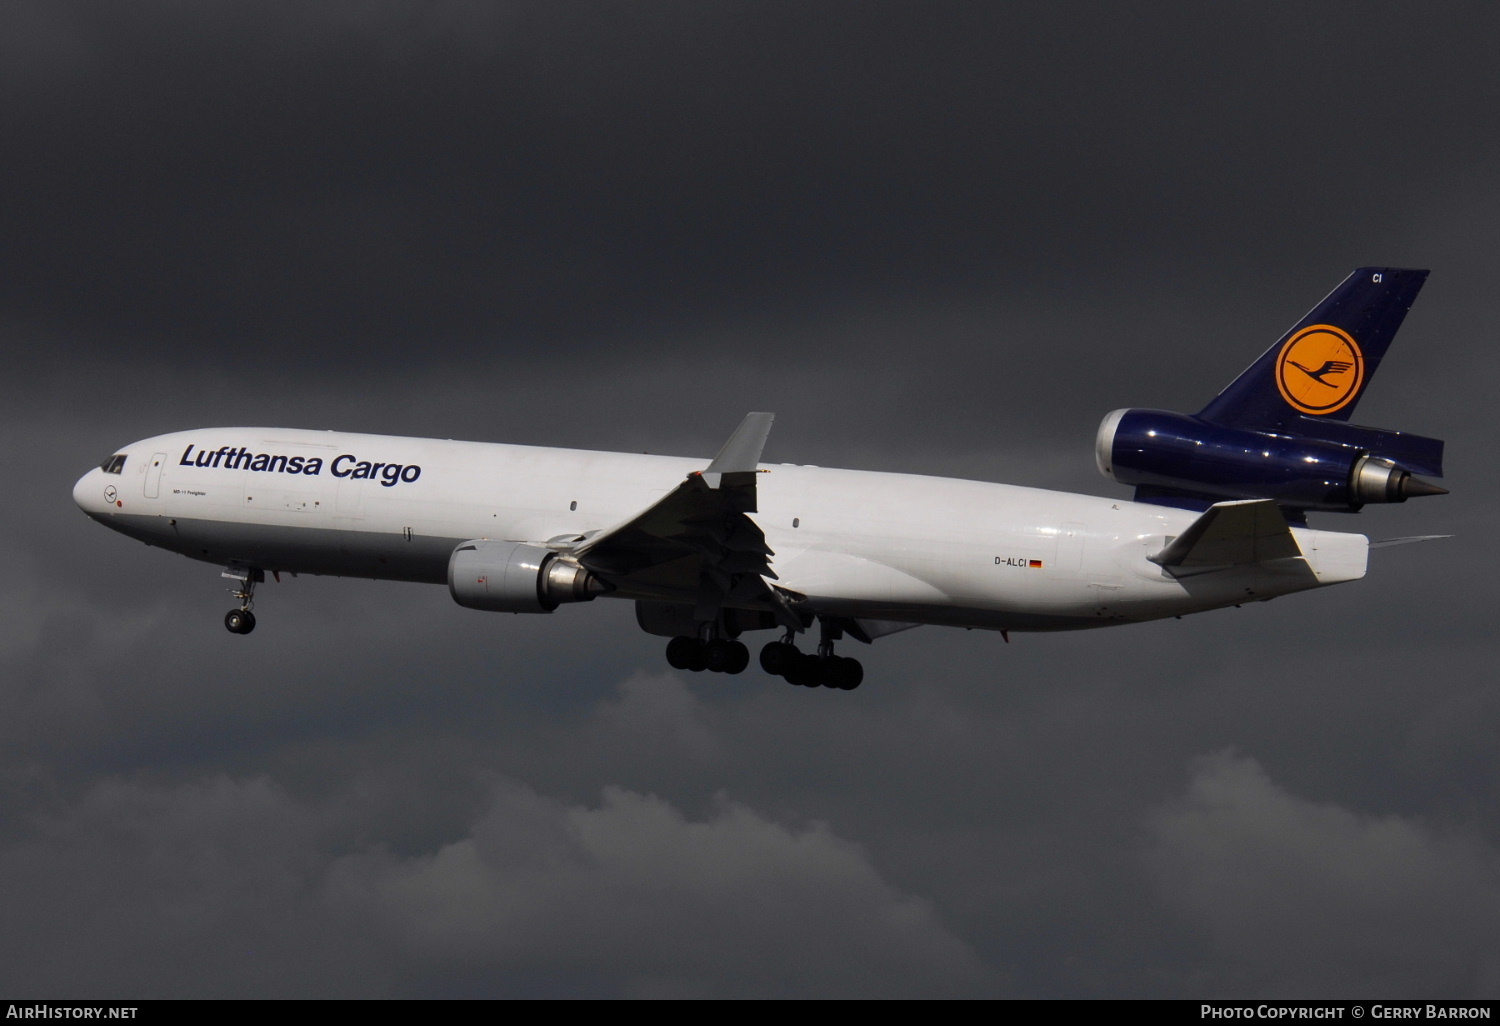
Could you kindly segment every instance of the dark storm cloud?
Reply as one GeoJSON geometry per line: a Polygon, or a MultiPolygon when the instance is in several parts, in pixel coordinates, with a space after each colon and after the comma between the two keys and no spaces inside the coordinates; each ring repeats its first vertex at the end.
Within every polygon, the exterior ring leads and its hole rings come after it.
{"type": "MultiPolygon", "coordinates": [[[[1395,212],[1451,188],[1495,156],[1492,133],[1453,130],[1453,100],[1494,93],[1483,62],[1450,61],[1440,41],[1464,22],[1459,7],[1433,16],[1430,42],[1404,32],[1400,7],[1181,8],[1169,33],[1149,19],[1109,18],[1093,7],[678,5],[196,7],[166,4],[119,12],[49,5],[22,21],[4,116],[16,156],[4,165],[7,248],[0,289],[17,330],[162,363],[161,373],[197,372],[242,391],[337,381],[345,394],[369,387],[369,375],[400,373],[435,344],[491,381],[516,379],[540,394],[561,360],[585,359],[614,373],[665,368],[658,396],[708,392],[670,380],[686,352],[739,351],[750,368],[871,380],[869,407],[947,405],[945,447],[988,427],[995,405],[1018,410],[1031,450],[1063,425],[1123,403],[1098,387],[1145,347],[1160,350],[1164,401],[1202,401],[1202,338],[1226,336],[1247,314],[1266,318],[1214,366],[1215,382],[1244,365],[1237,346],[1262,346],[1356,262],[1427,259],[1395,212]],[[1377,245],[1341,246],[1352,222],[1371,222],[1377,245]]],[[[55,345],[28,346],[25,362],[58,371],[55,345]]]]}
{"type": "Polygon", "coordinates": [[[1058,996],[1344,993],[1378,979],[1384,993],[1492,996],[1497,893],[1493,479],[1496,361],[1495,12],[1488,4],[1183,5],[1151,13],[1093,5],[304,4],[221,5],[8,5],[1,40],[0,433],[12,495],[0,544],[0,905],[0,981],[56,994],[992,994],[1058,996]],[[1324,592],[1139,627],[1054,637],[918,629],[862,651],[871,682],[854,695],[807,694],[753,674],[731,679],[668,674],[625,604],[602,602],[535,619],[459,610],[441,588],[302,578],[265,585],[253,638],[217,628],[226,600],[216,569],[129,543],[83,520],[67,496],[90,463],[132,439],[202,424],[267,423],[709,456],[745,410],[777,410],[767,459],[980,477],[1124,496],[1095,475],[1089,444],[1100,415],[1126,404],[1195,410],[1350,270],[1373,262],[1435,269],[1356,419],[1447,438],[1452,495],[1315,523],[1381,537],[1454,532],[1456,540],[1373,552],[1369,580],[1324,592]]]}
{"type": "Polygon", "coordinates": [[[5,108],[8,136],[21,143],[6,175],[10,256],[1,275],[13,314],[134,336],[179,359],[208,343],[304,367],[325,367],[355,342],[398,357],[401,345],[438,340],[471,353],[487,338],[595,350],[610,336],[640,336],[708,316],[774,317],[890,291],[1125,293],[1228,277],[1350,220],[1352,210],[1398,204],[1437,171],[1493,156],[1486,136],[1446,131],[1437,99],[1491,88],[1482,66],[1442,59],[1400,33],[1400,7],[1220,11],[1186,6],[1173,33],[1143,18],[1100,19],[1096,7],[565,4],[498,8],[152,6],[112,12],[66,7],[47,19],[39,46],[66,52],[53,66],[23,65],[5,108]],[[1197,254],[1226,236],[1237,239],[1235,263],[1196,270],[1197,254]],[[1152,268],[1164,240],[1177,244],[1178,258],[1152,268]],[[1265,232],[1267,209],[1298,232],[1265,232]],[[1427,79],[1421,91],[1399,86],[1413,70],[1427,79]],[[1203,43],[1232,30],[1233,51],[1203,43]]]}

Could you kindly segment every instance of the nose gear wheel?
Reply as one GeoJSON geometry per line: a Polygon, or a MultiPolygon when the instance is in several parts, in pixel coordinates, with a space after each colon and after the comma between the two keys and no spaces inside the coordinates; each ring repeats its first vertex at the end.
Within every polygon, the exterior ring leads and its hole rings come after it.
{"type": "Polygon", "coordinates": [[[256,584],[264,581],[264,572],[259,569],[231,565],[220,576],[238,583],[230,589],[231,595],[240,601],[239,607],[225,614],[224,621],[227,630],[231,633],[241,635],[248,634],[255,629],[256,619],[251,609],[256,584]]]}
{"type": "Polygon", "coordinates": [[[250,633],[254,629],[256,621],[253,613],[247,609],[234,609],[227,612],[224,619],[226,628],[232,633],[242,635],[250,633]]]}

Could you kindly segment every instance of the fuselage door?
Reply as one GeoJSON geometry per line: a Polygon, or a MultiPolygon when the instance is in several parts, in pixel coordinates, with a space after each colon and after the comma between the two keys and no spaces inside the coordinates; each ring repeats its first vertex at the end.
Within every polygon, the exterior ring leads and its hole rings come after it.
{"type": "Polygon", "coordinates": [[[153,454],[144,479],[144,497],[151,499],[159,498],[161,475],[168,456],[164,453],[153,454]]]}
{"type": "Polygon", "coordinates": [[[1069,578],[1075,578],[1084,576],[1084,549],[1088,526],[1080,522],[1066,522],[1061,525],[1057,549],[1057,568],[1060,575],[1069,578]]]}
{"type": "Polygon", "coordinates": [[[364,482],[346,476],[337,481],[335,495],[335,515],[340,518],[361,519],[363,514],[364,482]]]}

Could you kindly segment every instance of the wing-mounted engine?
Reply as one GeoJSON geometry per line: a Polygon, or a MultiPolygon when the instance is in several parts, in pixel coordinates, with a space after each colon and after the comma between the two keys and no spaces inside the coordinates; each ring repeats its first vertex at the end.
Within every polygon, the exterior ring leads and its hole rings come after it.
{"type": "Polygon", "coordinates": [[[450,593],[458,604],[473,609],[519,613],[550,613],[563,603],[588,601],[613,589],[610,585],[588,570],[548,549],[523,543],[477,539],[457,546],[450,557],[448,571],[450,593]]]}
{"type": "Polygon", "coordinates": [[[1437,439],[1334,422],[1312,422],[1308,433],[1266,432],[1217,425],[1193,416],[1157,410],[1129,409],[1111,412],[1101,423],[1095,446],[1096,463],[1105,477],[1136,488],[1139,501],[1200,500],[1205,503],[1244,499],[1272,499],[1291,509],[1354,512],[1366,504],[1400,502],[1418,496],[1447,493],[1416,474],[1441,476],[1443,443],[1437,439]]]}
{"type": "Polygon", "coordinates": [[[1201,509],[1223,500],[1272,499],[1292,513],[1309,510],[1353,512],[1370,503],[1403,502],[1414,496],[1443,494],[1447,491],[1415,475],[1442,476],[1443,441],[1412,434],[1358,426],[1347,422],[1429,274],[1425,270],[1369,267],[1357,269],[1196,415],[1144,409],[1117,410],[1103,418],[1096,441],[1096,462],[1104,476],[1136,488],[1136,500],[1201,509]]]}

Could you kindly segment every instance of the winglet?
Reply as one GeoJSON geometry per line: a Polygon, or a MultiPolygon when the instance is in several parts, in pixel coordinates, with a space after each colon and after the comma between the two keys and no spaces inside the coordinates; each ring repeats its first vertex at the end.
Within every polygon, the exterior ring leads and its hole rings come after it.
{"type": "Polygon", "coordinates": [[[1274,500],[1257,499],[1222,502],[1212,506],[1193,522],[1183,534],[1171,540],[1162,550],[1147,558],[1170,571],[1185,570],[1189,573],[1218,567],[1261,563],[1303,555],[1283,514],[1274,500]]]}
{"type": "Polygon", "coordinates": [[[702,475],[709,487],[718,489],[723,474],[736,473],[755,473],[775,415],[767,412],[753,412],[748,414],[728,440],[702,475]]]}

